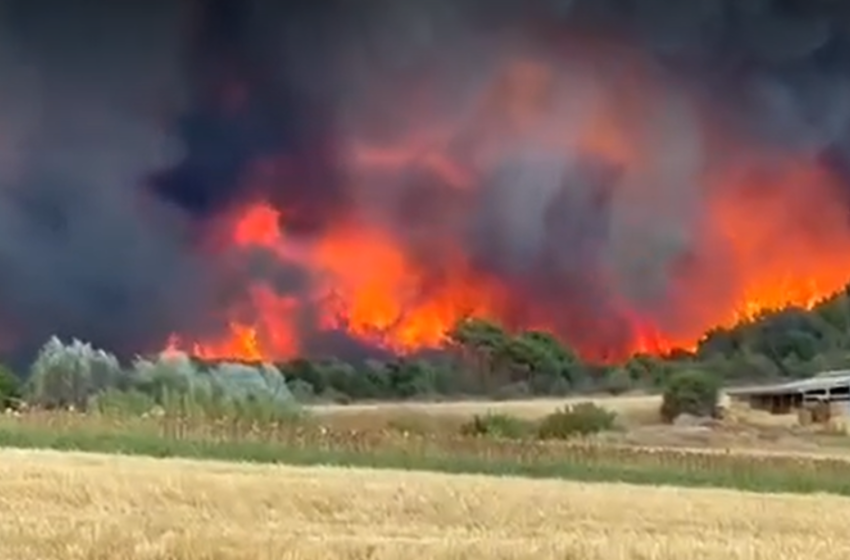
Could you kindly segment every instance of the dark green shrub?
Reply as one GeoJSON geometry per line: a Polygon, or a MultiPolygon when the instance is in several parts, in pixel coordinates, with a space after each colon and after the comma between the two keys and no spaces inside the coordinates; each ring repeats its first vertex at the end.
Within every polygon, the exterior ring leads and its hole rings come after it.
{"type": "Polygon", "coordinates": [[[0,409],[17,408],[21,401],[22,397],[22,386],[20,380],[15,376],[13,372],[4,366],[0,365],[0,409]]]}
{"type": "Polygon", "coordinates": [[[627,392],[632,389],[634,383],[628,370],[623,367],[618,367],[609,371],[606,376],[604,381],[605,389],[608,393],[614,396],[620,395],[627,392]]]}
{"type": "Polygon", "coordinates": [[[578,436],[583,436],[613,429],[617,414],[607,409],[590,402],[585,402],[566,407],[550,414],[543,419],[538,428],[538,438],[543,439],[567,439],[578,436]]]}
{"type": "Polygon", "coordinates": [[[302,379],[293,379],[287,383],[288,388],[297,402],[304,403],[315,401],[316,397],[314,388],[310,383],[302,379]]]}
{"type": "Polygon", "coordinates": [[[638,385],[649,385],[655,387],[662,387],[672,372],[672,364],[656,357],[643,354],[639,354],[632,357],[624,366],[629,375],[632,383],[638,385]]]}
{"type": "Polygon", "coordinates": [[[419,360],[398,359],[384,364],[384,368],[392,395],[394,398],[409,399],[435,393],[437,371],[426,362],[419,360]]]}
{"type": "Polygon", "coordinates": [[[553,396],[564,397],[571,393],[573,388],[569,379],[561,375],[553,375],[549,373],[538,373],[532,375],[529,382],[530,389],[532,394],[540,396],[553,396]]]}
{"type": "Polygon", "coordinates": [[[319,402],[336,404],[341,405],[349,405],[355,400],[350,396],[331,387],[329,387],[317,398],[319,402]]]}
{"type": "Polygon", "coordinates": [[[466,436],[483,437],[490,437],[512,439],[518,439],[528,435],[531,431],[531,427],[530,423],[518,418],[505,414],[488,413],[484,415],[475,415],[473,419],[461,426],[461,434],[466,436]]]}
{"type": "Polygon", "coordinates": [[[280,371],[284,373],[287,383],[289,384],[296,380],[304,381],[312,387],[314,394],[318,395],[324,393],[329,387],[329,376],[327,371],[318,365],[304,358],[297,358],[288,362],[278,364],[280,371]]]}
{"type": "Polygon", "coordinates": [[[511,383],[502,386],[496,389],[491,398],[496,401],[505,401],[522,399],[530,397],[532,393],[528,383],[524,381],[517,382],[511,383]]]}
{"type": "Polygon", "coordinates": [[[716,415],[719,396],[720,384],[716,377],[705,371],[693,369],[676,372],[671,375],[664,390],[660,412],[662,420],[669,423],[674,421],[680,414],[687,414],[704,417],[716,415]]]}

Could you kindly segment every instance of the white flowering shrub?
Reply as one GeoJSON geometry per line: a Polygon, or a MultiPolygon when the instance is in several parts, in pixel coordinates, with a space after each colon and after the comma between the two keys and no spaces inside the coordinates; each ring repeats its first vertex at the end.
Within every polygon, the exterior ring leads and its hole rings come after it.
{"type": "Polygon", "coordinates": [[[89,409],[103,415],[122,417],[129,415],[136,416],[143,416],[150,413],[156,409],[156,403],[149,395],[134,389],[128,390],[108,389],[98,393],[91,398],[88,405],[89,409]]]}
{"type": "Polygon", "coordinates": [[[295,399],[286,382],[285,377],[277,368],[269,364],[264,364],[254,367],[245,364],[224,362],[219,364],[209,372],[213,386],[221,389],[227,395],[239,399],[256,399],[263,398],[282,406],[294,405],[295,399]]]}
{"type": "Polygon", "coordinates": [[[202,414],[210,416],[233,414],[271,419],[290,415],[298,410],[298,403],[289,389],[282,373],[272,365],[264,364],[255,367],[239,363],[224,362],[207,369],[199,368],[185,353],[170,352],[159,355],[154,361],[140,358],[134,362],[134,375],[136,387],[155,398],[165,408],[188,414],[202,414]]]}
{"type": "Polygon", "coordinates": [[[188,393],[192,391],[199,381],[198,370],[187,354],[180,352],[169,352],[159,354],[156,359],[151,360],[139,357],[133,363],[133,375],[136,386],[158,399],[163,398],[164,393],[170,391],[181,393],[188,393]]]}
{"type": "Polygon", "coordinates": [[[69,344],[64,344],[59,338],[54,336],[43,346],[31,367],[27,388],[29,401],[34,405],[50,408],[63,408],[74,407],[78,409],[85,409],[89,398],[97,392],[120,386],[126,379],[116,356],[75,339],[69,344]]]}

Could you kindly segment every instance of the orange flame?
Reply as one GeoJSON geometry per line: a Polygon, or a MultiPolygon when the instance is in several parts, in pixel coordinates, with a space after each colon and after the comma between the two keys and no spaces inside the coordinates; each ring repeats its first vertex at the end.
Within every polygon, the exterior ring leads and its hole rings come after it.
{"type": "MultiPolygon", "coordinates": [[[[709,327],[730,325],[761,311],[792,305],[809,307],[850,280],[850,225],[843,206],[835,203],[835,181],[816,161],[782,159],[758,153],[749,146],[726,147],[728,152],[746,154],[705,171],[697,196],[703,197],[690,232],[693,260],[674,263],[676,280],[670,288],[670,316],[659,320],[623,303],[619,316],[631,338],[621,353],[661,353],[676,347],[691,347],[709,327]]],[[[506,321],[517,306],[541,312],[525,314],[543,319],[522,327],[555,328],[547,318],[557,314],[530,294],[515,293],[506,283],[475,272],[462,252],[448,240],[440,248],[449,266],[434,279],[388,231],[355,216],[342,221],[320,238],[296,245],[281,229],[282,215],[267,203],[248,205],[233,227],[229,240],[237,247],[260,246],[310,271],[313,291],[299,299],[277,295],[268,285],[252,285],[240,307],[229,311],[228,331],[221,339],[169,343],[170,348],[185,347],[204,358],[279,359],[296,355],[301,347],[296,322],[307,301],[318,310],[321,327],[346,329],[351,335],[402,353],[438,345],[458,319],[471,315],[506,321]]],[[[508,65],[481,97],[479,109],[470,121],[430,134],[420,134],[409,142],[386,150],[360,142],[353,143],[350,165],[359,168],[401,170],[416,166],[427,168],[444,183],[463,190],[475,190],[481,167],[503,155],[517,135],[565,153],[579,151],[600,154],[624,166],[633,177],[650,171],[643,132],[652,116],[646,105],[653,96],[652,85],[633,75],[624,84],[609,79],[604,97],[589,89],[584,95],[595,100],[572,133],[561,138],[562,128],[552,124],[559,94],[558,76],[546,64],[518,60],[508,65]]],[[[660,196],[650,177],[631,185],[630,197],[650,199],[660,196]]]]}

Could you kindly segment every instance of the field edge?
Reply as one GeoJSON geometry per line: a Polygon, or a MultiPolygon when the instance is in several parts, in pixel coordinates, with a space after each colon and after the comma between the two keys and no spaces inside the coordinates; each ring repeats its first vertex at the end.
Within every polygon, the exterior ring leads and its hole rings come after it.
{"type": "MultiPolygon", "coordinates": [[[[764,469],[755,464],[738,469],[716,470],[700,466],[698,461],[685,460],[678,464],[630,464],[621,460],[579,462],[566,457],[535,461],[522,458],[491,457],[467,455],[409,453],[402,450],[380,450],[364,451],[311,447],[299,447],[255,441],[214,441],[175,439],[143,433],[122,433],[75,430],[59,431],[27,426],[8,427],[0,427],[0,448],[27,450],[47,450],[234,462],[302,466],[329,466],[496,476],[515,476],[533,479],[557,479],[581,482],[601,482],[689,487],[710,487],[766,493],[825,493],[850,496],[850,481],[841,476],[827,476],[816,470],[764,469]]],[[[681,458],[687,455],[669,450],[670,455],[681,458]]]]}

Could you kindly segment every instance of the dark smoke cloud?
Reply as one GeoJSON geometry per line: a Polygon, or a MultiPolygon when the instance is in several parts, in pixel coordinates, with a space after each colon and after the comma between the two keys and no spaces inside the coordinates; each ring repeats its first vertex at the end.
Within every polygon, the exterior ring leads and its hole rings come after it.
{"type": "MultiPolygon", "coordinates": [[[[5,0],[0,6],[0,322],[27,348],[54,334],[78,336],[126,353],[157,347],[172,330],[201,336],[223,327],[218,313],[251,281],[265,277],[279,293],[302,294],[311,281],[306,271],[259,256],[203,251],[198,244],[234,206],[255,196],[287,210],[289,232],[307,241],[347,216],[366,216],[394,230],[418,259],[435,271],[445,264],[437,239],[459,243],[471,254],[475,267],[540,300],[559,330],[574,337],[598,327],[586,321],[621,299],[671,325],[680,319],[666,300],[670,267],[690,251],[702,199],[697,177],[716,154],[699,134],[698,107],[707,103],[724,126],[781,157],[787,152],[821,154],[841,172],[850,168],[850,11],[844,2],[821,0],[486,0],[281,2],[269,0],[117,3],[5,0]],[[453,188],[424,164],[403,174],[353,170],[347,152],[351,137],[392,146],[412,131],[441,121],[466,123],[455,137],[438,142],[450,156],[465,162],[475,150],[477,91],[492,81],[505,57],[526,52],[550,61],[559,70],[545,130],[528,135],[495,134],[500,160],[480,163],[472,170],[482,188],[472,194],[453,188]],[[606,97],[629,106],[632,62],[637,59],[653,75],[648,102],[619,116],[639,130],[640,175],[577,150],[567,159],[534,136],[565,135],[606,97]],[[605,269],[613,286],[600,287],[591,272],[605,269]],[[246,179],[273,167],[269,181],[246,179]]],[[[308,316],[303,322],[310,349],[344,348],[338,334],[316,333],[308,316]]],[[[612,344],[628,333],[611,332],[612,344]]]]}

